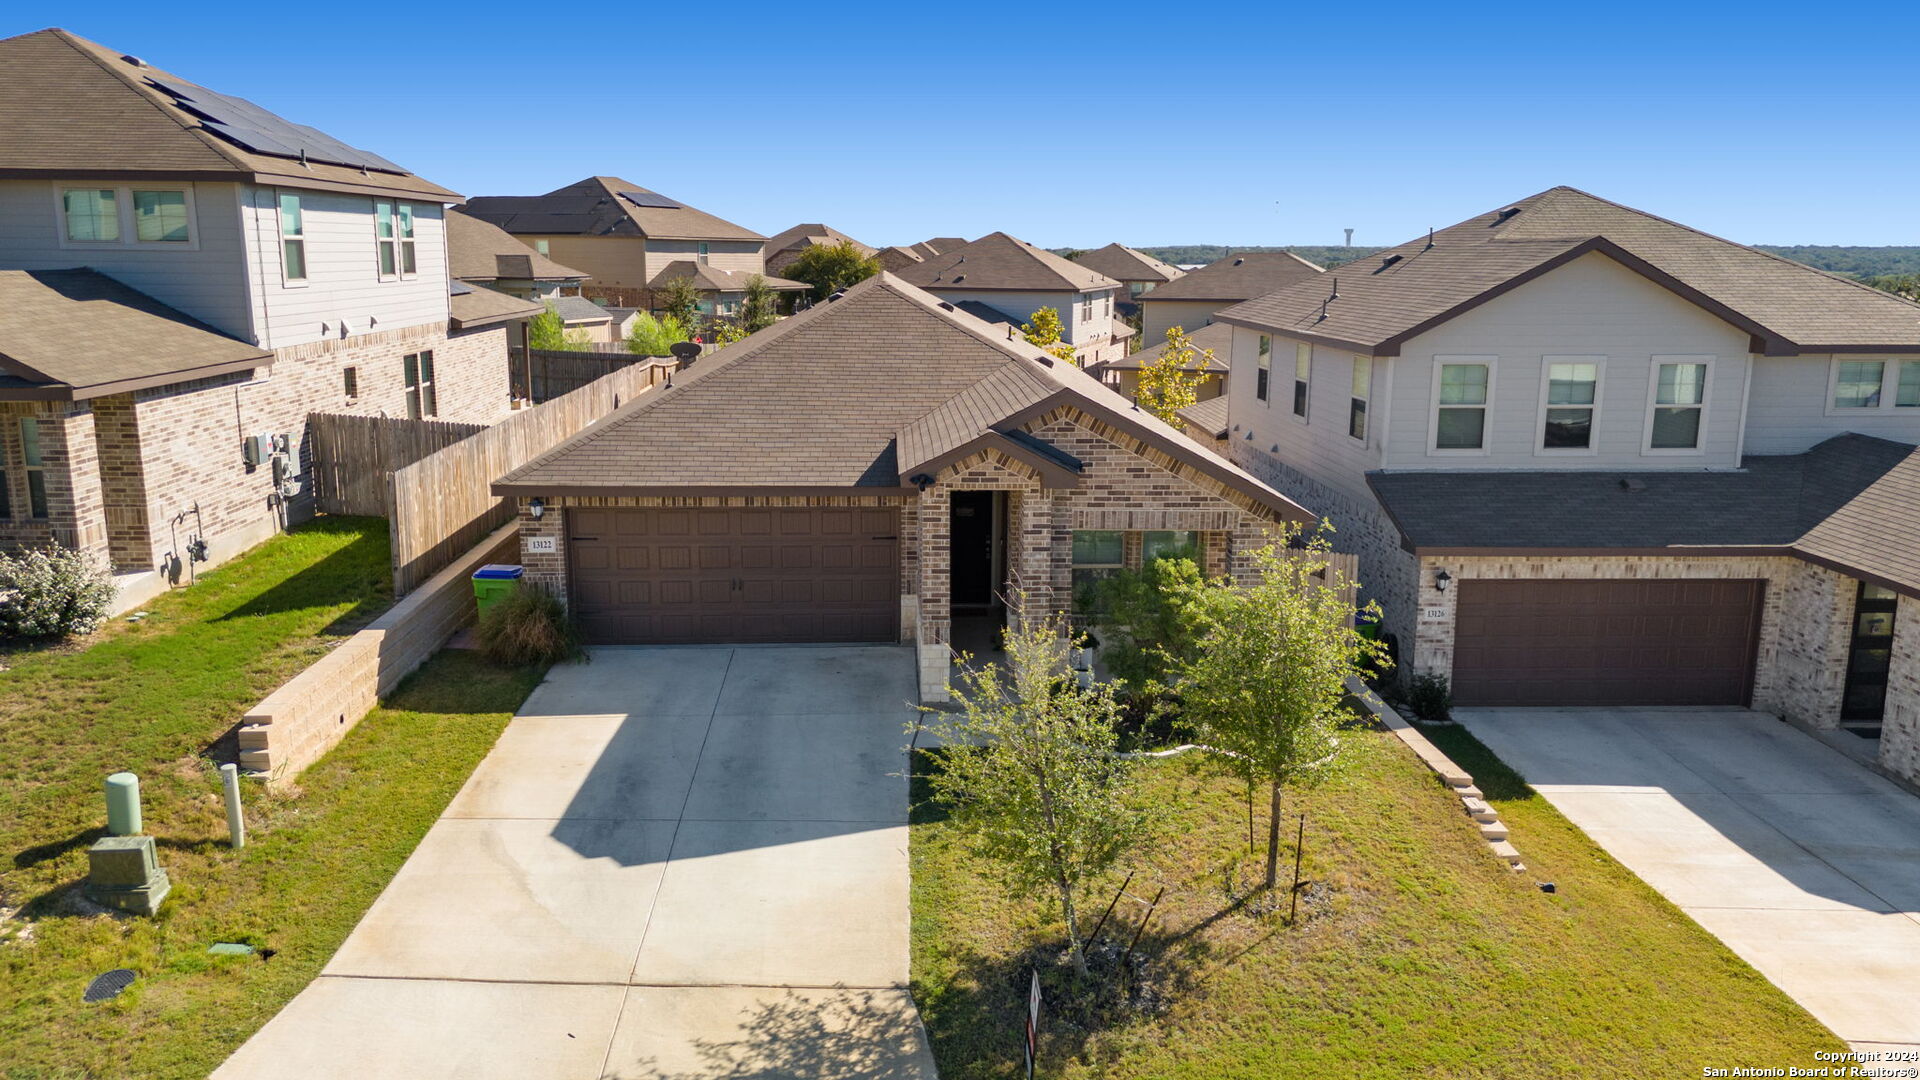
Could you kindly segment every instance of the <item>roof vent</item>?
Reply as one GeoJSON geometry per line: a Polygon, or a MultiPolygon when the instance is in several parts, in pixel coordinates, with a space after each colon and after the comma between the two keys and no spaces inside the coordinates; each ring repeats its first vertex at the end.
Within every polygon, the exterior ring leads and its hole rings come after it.
{"type": "Polygon", "coordinates": [[[1521,208],[1516,206],[1501,210],[1492,224],[1497,225],[1504,222],[1520,212],[1521,208]]]}
{"type": "Polygon", "coordinates": [[[961,274],[955,276],[952,280],[955,285],[965,280],[965,274],[961,274]]]}
{"type": "Polygon", "coordinates": [[[942,309],[950,312],[956,310],[953,304],[945,301],[941,301],[938,306],[942,309]]]}
{"type": "Polygon", "coordinates": [[[1620,486],[1623,491],[1630,492],[1640,492],[1646,490],[1646,485],[1644,481],[1640,479],[1632,477],[1625,477],[1620,480],[1620,486]]]}
{"type": "Polygon", "coordinates": [[[1244,258],[1235,258],[1235,259],[1232,265],[1235,266],[1239,266],[1245,263],[1244,258]]]}
{"type": "Polygon", "coordinates": [[[1378,273],[1391,267],[1405,257],[1397,253],[1384,257],[1381,264],[1373,273],[1378,273]]]}
{"type": "Polygon", "coordinates": [[[846,295],[846,290],[842,289],[830,294],[826,299],[828,303],[834,302],[839,300],[846,295]]]}
{"type": "Polygon", "coordinates": [[[1435,247],[1434,230],[1430,227],[1428,240],[1423,250],[1431,250],[1435,247]]]}
{"type": "Polygon", "coordinates": [[[132,66],[143,68],[148,66],[144,60],[131,54],[127,54],[120,57],[122,61],[132,66]]]}

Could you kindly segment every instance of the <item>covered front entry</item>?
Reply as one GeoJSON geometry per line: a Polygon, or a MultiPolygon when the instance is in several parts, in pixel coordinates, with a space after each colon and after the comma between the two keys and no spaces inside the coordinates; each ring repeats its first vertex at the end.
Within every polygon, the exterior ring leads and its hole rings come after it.
{"type": "Polygon", "coordinates": [[[1646,580],[1467,580],[1460,581],[1452,685],[1454,699],[1461,705],[1745,706],[1750,700],[1765,583],[1757,580],[1674,579],[1646,580]]]}
{"type": "Polygon", "coordinates": [[[899,543],[896,511],[888,507],[823,507],[723,508],[569,509],[567,537],[573,610],[587,644],[609,644],[897,641],[900,603],[899,543]]]}

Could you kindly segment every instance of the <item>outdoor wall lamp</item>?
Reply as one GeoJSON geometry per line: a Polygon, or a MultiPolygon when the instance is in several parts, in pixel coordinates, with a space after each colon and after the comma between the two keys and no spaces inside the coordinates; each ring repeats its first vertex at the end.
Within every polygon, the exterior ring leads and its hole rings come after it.
{"type": "Polygon", "coordinates": [[[536,521],[540,520],[544,516],[545,506],[543,501],[540,497],[536,497],[530,500],[528,508],[531,518],[536,521]]]}
{"type": "Polygon", "coordinates": [[[1452,575],[1445,569],[1439,569],[1435,575],[1434,580],[1434,585],[1437,591],[1445,592],[1452,578],[1452,575]]]}
{"type": "Polygon", "coordinates": [[[924,492],[930,488],[935,483],[935,479],[932,475],[924,473],[920,473],[909,478],[909,482],[913,484],[920,492],[924,492]]]}

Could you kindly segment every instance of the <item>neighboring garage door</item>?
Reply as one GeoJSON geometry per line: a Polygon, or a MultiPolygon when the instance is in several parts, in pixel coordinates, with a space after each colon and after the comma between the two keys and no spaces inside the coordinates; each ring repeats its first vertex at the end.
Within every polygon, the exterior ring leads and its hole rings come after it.
{"type": "Polygon", "coordinates": [[[1764,583],[1758,580],[1461,580],[1459,588],[1452,690],[1457,703],[1465,705],[1558,705],[1569,706],[1746,705],[1750,697],[1764,583]]]}
{"type": "Polygon", "coordinates": [[[591,644],[895,641],[898,637],[900,583],[896,512],[890,508],[823,507],[819,508],[568,510],[571,597],[584,639],[591,644]]]}

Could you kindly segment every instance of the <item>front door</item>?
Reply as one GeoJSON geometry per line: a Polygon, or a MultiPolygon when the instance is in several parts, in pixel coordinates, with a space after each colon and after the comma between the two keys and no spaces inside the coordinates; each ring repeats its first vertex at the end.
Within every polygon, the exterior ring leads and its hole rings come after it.
{"type": "Polygon", "coordinates": [[[1883,717],[1897,607],[1897,594],[1890,589],[1862,582],[1859,586],[1851,638],[1841,716],[1842,727],[1869,738],[1878,736],[1883,717]]]}
{"type": "Polygon", "coordinates": [[[950,556],[951,604],[956,611],[965,608],[987,609],[995,603],[996,493],[992,491],[956,491],[951,494],[950,525],[950,556]]]}

